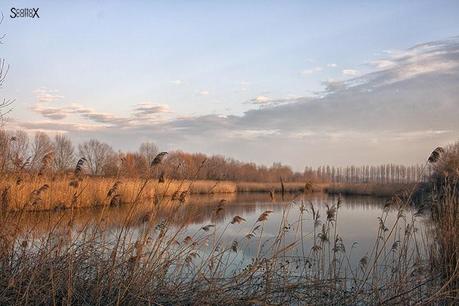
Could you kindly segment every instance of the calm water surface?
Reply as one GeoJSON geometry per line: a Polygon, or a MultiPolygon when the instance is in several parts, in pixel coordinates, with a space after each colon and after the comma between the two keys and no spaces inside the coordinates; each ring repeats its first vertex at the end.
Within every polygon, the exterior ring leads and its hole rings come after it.
{"type": "MultiPolygon", "coordinates": [[[[283,236],[281,246],[297,241],[296,247],[291,250],[293,256],[309,255],[314,242],[314,223],[312,219],[311,204],[319,211],[321,223],[316,227],[316,237],[322,225],[327,222],[327,207],[338,204],[338,196],[316,193],[294,198],[290,196],[283,201],[272,201],[268,194],[247,194],[227,195],[193,196],[184,204],[164,205],[151,222],[158,225],[165,220],[170,220],[172,230],[182,228],[176,239],[179,245],[188,236],[201,244],[200,252],[205,255],[217,241],[224,248],[229,248],[237,240],[237,249],[232,260],[236,265],[244,264],[258,254],[268,256],[281,232],[283,236]],[[256,222],[264,211],[272,211],[265,222],[256,222]],[[247,220],[238,224],[230,224],[234,216],[239,216],[247,220]],[[217,208],[221,200],[225,200],[220,207],[224,208],[217,213],[217,208]],[[248,239],[246,235],[252,232],[254,236],[248,239]],[[209,225],[209,230],[202,229],[209,225]],[[258,224],[257,230],[253,231],[258,224]]],[[[347,253],[351,253],[350,261],[354,266],[364,256],[369,254],[376,240],[380,224],[378,218],[382,216],[384,206],[388,199],[365,196],[344,196],[335,218],[337,226],[336,232],[342,239],[347,253]]],[[[35,213],[25,216],[27,225],[24,229],[24,235],[37,241],[59,220],[64,225],[70,217],[70,211],[35,213]]],[[[103,219],[104,228],[115,237],[129,210],[129,204],[121,207],[105,209],[103,219]]],[[[75,231],[73,235],[78,235],[78,229],[95,223],[100,217],[100,209],[77,210],[74,223],[75,231]]],[[[134,221],[129,226],[132,231],[132,240],[137,240],[136,235],[144,229],[145,224],[142,220],[152,207],[148,202],[139,206],[134,215],[134,221]]],[[[401,232],[411,220],[412,212],[408,210],[397,226],[401,232]]],[[[390,211],[385,225],[390,228],[396,218],[397,210],[390,211]]],[[[416,226],[421,230],[424,225],[420,219],[416,226]]]]}

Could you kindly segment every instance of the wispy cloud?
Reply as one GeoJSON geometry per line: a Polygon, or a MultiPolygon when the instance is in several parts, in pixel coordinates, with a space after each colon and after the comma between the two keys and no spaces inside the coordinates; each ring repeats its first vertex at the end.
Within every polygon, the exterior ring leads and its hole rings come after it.
{"type": "Polygon", "coordinates": [[[301,72],[302,75],[306,76],[319,72],[323,70],[322,67],[317,66],[309,69],[306,69],[302,71],[301,72]]]}
{"type": "Polygon", "coordinates": [[[354,69],[343,69],[342,72],[343,75],[348,76],[355,76],[359,75],[359,71],[354,69]]]}
{"type": "Polygon", "coordinates": [[[64,98],[63,96],[58,94],[58,90],[53,90],[43,87],[42,88],[36,89],[34,92],[35,95],[38,103],[45,103],[54,102],[64,98]]]}
{"type": "Polygon", "coordinates": [[[431,73],[444,74],[456,73],[459,66],[459,62],[457,59],[459,51],[459,40],[457,37],[448,40],[431,42],[417,45],[407,50],[393,50],[385,52],[390,56],[387,58],[380,59],[369,62],[377,70],[375,74],[370,74],[371,78],[384,76],[386,80],[380,84],[389,84],[415,78],[419,76],[433,74],[431,73]]]}
{"type": "Polygon", "coordinates": [[[254,104],[259,104],[257,105],[267,104],[272,100],[271,98],[266,96],[261,95],[249,100],[254,104]]]}
{"type": "Polygon", "coordinates": [[[149,116],[161,114],[166,113],[170,113],[171,111],[168,105],[159,104],[147,103],[140,103],[142,104],[138,104],[134,109],[134,112],[135,116],[140,117],[149,117],[149,116]]]}
{"type": "Polygon", "coordinates": [[[250,85],[250,82],[245,81],[241,81],[240,83],[239,81],[239,87],[238,91],[243,92],[247,91],[250,85]]]}
{"type": "MultiPolygon", "coordinates": [[[[61,104],[60,106],[50,106],[51,102],[58,100],[63,99],[63,96],[57,96],[48,92],[59,92],[56,90],[50,91],[48,90],[41,89],[33,91],[37,96],[37,101],[31,108],[32,111],[39,114],[48,119],[54,120],[58,126],[57,122],[66,118],[71,115],[76,115],[81,119],[91,121],[97,124],[101,124],[113,126],[117,126],[120,128],[124,128],[141,124],[148,122],[159,122],[164,120],[163,115],[173,113],[166,104],[156,104],[149,102],[141,103],[134,106],[130,116],[123,117],[107,112],[101,112],[91,108],[75,103],[68,105],[61,104]]],[[[75,127],[75,126],[65,124],[64,126],[75,127]]]]}
{"type": "Polygon", "coordinates": [[[82,131],[89,132],[95,132],[100,131],[105,127],[98,124],[77,123],[73,123],[50,121],[48,121],[44,121],[26,122],[20,122],[19,125],[22,128],[24,128],[30,131],[42,131],[59,133],[63,133],[82,132],[82,131]]]}
{"type": "Polygon", "coordinates": [[[309,97],[295,96],[288,96],[284,98],[272,98],[267,96],[261,95],[249,100],[247,103],[250,104],[256,105],[262,107],[270,107],[288,104],[290,103],[294,103],[300,101],[304,101],[308,99],[313,99],[309,97]]]}
{"type": "Polygon", "coordinates": [[[60,120],[66,118],[69,112],[68,108],[64,107],[64,108],[53,107],[45,106],[38,104],[32,107],[33,111],[42,115],[47,118],[55,120],[60,120]]]}
{"type": "Polygon", "coordinates": [[[397,64],[392,61],[393,60],[385,59],[378,59],[380,60],[375,60],[370,62],[370,64],[378,69],[385,69],[394,67],[397,64]]]}

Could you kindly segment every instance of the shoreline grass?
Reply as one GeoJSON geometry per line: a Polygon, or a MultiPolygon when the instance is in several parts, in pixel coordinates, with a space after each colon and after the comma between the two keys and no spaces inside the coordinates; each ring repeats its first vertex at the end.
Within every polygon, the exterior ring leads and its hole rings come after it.
{"type": "MultiPolygon", "coordinates": [[[[71,176],[55,176],[49,177],[45,176],[13,175],[7,175],[0,182],[0,195],[8,204],[6,210],[46,210],[96,207],[98,206],[128,204],[135,201],[136,195],[144,180],[140,178],[109,178],[85,176],[76,180],[71,176]]],[[[165,179],[162,183],[157,180],[149,180],[144,189],[139,200],[144,201],[156,202],[163,197],[169,197],[178,198],[183,192],[187,195],[200,194],[218,194],[249,193],[254,192],[272,194],[273,198],[281,196],[282,187],[280,183],[265,183],[243,182],[199,180],[173,180],[165,179]]],[[[296,193],[321,191],[323,186],[297,182],[284,182],[284,193],[296,193]]]]}
{"type": "MultiPolygon", "coordinates": [[[[267,193],[271,192],[276,193],[282,193],[282,184],[279,182],[236,182],[237,192],[254,192],[267,193]]],[[[325,184],[312,183],[306,182],[283,182],[284,186],[284,192],[289,193],[314,192],[319,192],[323,191],[325,184]]]]}
{"type": "Polygon", "coordinates": [[[365,195],[381,197],[391,197],[395,195],[399,194],[407,190],[411,190],[417,184],[411,183],[386,183],[382,184],[372,183],[351,183],[347,184],[343,183],[337,184],[331,184],[325,187],[324,191],[331,194],[356,195],[365,195]]]}
{"type": "MultiPolygon", "coordinates": [[[[108,205],[117,205],[131,203],[135,200],[139,189],[144,181],[143,179],[121,178],[106,178],[84,177],[75,182],[71,177],[26,177],[19,179],[15,176],[10,176],[0,181],[0,193],[4,198],[8,198],[8,210],[46,210],[61,209],[94,207],[108,205]]],[[[144,187],[141,196],[137,201],[145,201],[156,202],[158,197],[176,197],[184,192],[191,194],[223,194],[236,192],[236,186],[233,182],[195,181],[186,181],[166,180],[162,183],[151,180],[144,187]]]]}
{"type": "Polygon", "coordinates": [[[443,279],[444,291],[438,294],[454,294],[459,300],[459,178],[455,177],[445,177],[442,183],[431,193],[431,206],[432,220],[434,224],[434,236],[436,242],[432,250],[433,254],[432,258],[434,267],[440,271],[443,279]]]}

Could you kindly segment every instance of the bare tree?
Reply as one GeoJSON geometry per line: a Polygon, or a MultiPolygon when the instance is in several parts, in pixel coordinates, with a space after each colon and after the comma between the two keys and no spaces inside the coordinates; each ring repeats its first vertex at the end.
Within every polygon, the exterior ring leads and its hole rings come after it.
{"type": "Polygon", "coordinates": [[[35,135],[34,140],[32,144],[32,151],[30,167],[35,170],[39,169],[42,165],[43,160],[45,156],[53,152],[54,150],[52,142],[49,136],[42,132],[37,132],[35,135]]]}
{"type": "Polygon", "coordinates": [[[152,142],[145,142],[141,144],[139,150],[140,155],[143,156],[147,163],[149,165],[158,153],[159,151],[157,146],[152,142]]]}
{"type": "Polygon", "coordinates": [[[109,177],[113,177],[118,176],[121,167],[121,163],[120,154],[122,153],[116,153],[111,149],[113,148],[109,147],[110,149],[108,153],[104,163],[101,171],[103,175],[109,177]]]}
{"type": "MultiPolygon", "coordinates": [[[[0,98],[0,126],[2,126],[4,117],[7,113],[11,111],[10,107],[14,101],[13,99],[0,98]]],[[[4,83],[9,70],[9,66],[10,65],[6,64],[5,59],[1,58],[0,59],[0,89],[3,88],[4,83]]],[[[1,13],[0,22],[1,25],[3,22],[4,17],[3,13],[1,13]]],[[[0,44],[2,44],[3,39],[5,36],[5,34],[1,35],[0,36],[0,44]]]]}
{"type": "Polygon", "coordinates": [[[7,170],[7,164],[9,160],[10,154],[10,137],[8,133],[4,130],[0,130],[0,173],[1,173],[7,170]]]}
{"type": "Polygon", "coordinates": [[[8,161],[12,166],[15,170],[23,169],[30,164],[29,147],[29,138],[26,132],[18,130],[11,134],[9,140],[10,148],[8,161]]]}
{"type": "Polygon", "coordinates": [[[134,177],[143,175],[148,167],[146,163],[146,159],[141,155],[138,153],[125,153],[127,154],[122,154],[120,159],[121,161],[121,165],[120,169],[122,174],[127,177],[134,177]]]}
{"type": "Polygon", "coordinates": [[[73,167],[75,162],[74,147],[70,139],[65,135],[61,134],[57,134],[54,138],[54,152],[53,167],[55,171],[61,172],[73,167]]]}
{"type": "Polygon", "coordinates": [[[104,167],[106,166],[108,161],[110,161],[112,156],[115,154],[112,148],[107,144],[94,139],[92,139],[79,145],[79,154],[86,159],[88,167],[92,175],[102,175],[104,167]]]}

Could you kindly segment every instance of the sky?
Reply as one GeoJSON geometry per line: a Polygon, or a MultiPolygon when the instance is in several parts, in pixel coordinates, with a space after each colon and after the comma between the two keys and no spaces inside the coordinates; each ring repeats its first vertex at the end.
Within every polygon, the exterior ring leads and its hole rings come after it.
{"type": "Polygon", "coordinates": [[[121,150],[136,150],[143,141],[154,141],[161,149],[226,155],[237,159],[268,165],[277,161],[291,165],[295,170],[326,164],[338,166],[389,163],[413,164],[422,162],[432,149],[459,140],[459,1],[451,1],[123,1],[1,1],[0,8],[4,16],[0,31],[5,35],[0,46],[0,55],[10,67],[0,96],[16,100],[6,123],[6,129],[23,129],[29,132],[44,131],[50,134],[66,133],[77,143],[95,137],[121,150]],[[38,8],[39,18],[11,18],[11,8],[38,8]]]}

